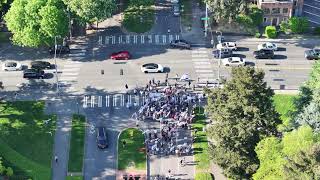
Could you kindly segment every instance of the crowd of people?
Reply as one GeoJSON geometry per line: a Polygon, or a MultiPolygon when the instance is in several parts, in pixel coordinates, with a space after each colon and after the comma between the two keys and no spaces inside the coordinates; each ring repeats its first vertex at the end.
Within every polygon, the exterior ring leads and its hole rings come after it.
{"type": "Polygon", "coordinates": [[[190,139],[184,138],[184,130],[190,129],[193,120],[195,116],[193,110],[197,102],[199,102],[203,99],[203,95],[194,94],[192,91],[188,91],[187,87],[177,83],[171,86],[168,83],[163,86],[160,85],[160,82],[153,79],[141,90],[134,90],[134,93],[139,93],[144,96],[145,101],[138,111],[133,113],[132,117],[138,121],[143,121],[148,120],[160,122],[160,128],[153,128],[145,130],[144,132],[146,139],[146,145],[149,155],[153,155],[160,154],[165,155],[176,154],[180,155],[192,153],[192,142],[190,139]]]}

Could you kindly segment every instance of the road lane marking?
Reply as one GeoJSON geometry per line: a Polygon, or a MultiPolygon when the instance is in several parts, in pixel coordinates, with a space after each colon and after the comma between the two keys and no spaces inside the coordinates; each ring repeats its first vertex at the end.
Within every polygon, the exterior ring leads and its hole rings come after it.
{"type": "Polygon", "coordinates": [[[201,64],[205,64],[210,65],[210,62],[195,62],[193,63],[197,65],[201,64]]]}
{"type": "Polygon", "coordinates": [[[196,70],[197,73],[213,73],[213,70],[209,69],[205,70],[203,69],[199,69],[201,70],[196,70]]]}

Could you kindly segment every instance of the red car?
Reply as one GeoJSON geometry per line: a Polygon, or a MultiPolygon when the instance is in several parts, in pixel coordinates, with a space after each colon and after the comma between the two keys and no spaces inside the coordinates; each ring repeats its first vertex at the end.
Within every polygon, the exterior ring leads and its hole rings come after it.
{"type": "Polygon", "coordinates": [[[126,60],[130,59],[131,56],[129,52],[127,51],[119,51],[121,52],[112,53],[110,57],[111,59],[116,60],[126,60]]]}

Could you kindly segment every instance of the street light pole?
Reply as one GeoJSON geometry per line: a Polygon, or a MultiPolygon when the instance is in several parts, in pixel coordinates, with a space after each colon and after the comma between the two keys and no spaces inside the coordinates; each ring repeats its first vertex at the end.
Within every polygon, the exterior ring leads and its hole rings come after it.
{"type": "Polygon", "coordinates": [[[58,69],[56,60],[57,48],[57,40],[56,40],[58,36],[56,36],[54,37],[55,43],[55,47],[54,56],[55,66],[56,80],[56,86],[57,90],[56,88],[56,93],[60,92],[59,91],[59,85],[58,76],[57,67],[58,69]]]}
{"type": "MultiPolygon", "coordinates": [[[[221,60],[221,53],[223,49],[221,46],[221,49],[219,51],[219,55],[218,70],[218,87],[220,87],[220,74],[221,60]]],[[[221,43],[222,36],[222,32],[221,31],[216,31],[217,34],[219,32],[220,34],[220,39],[218,39],[219,43],[221,43]]]]}
{"type": "Polygon", "coordinates": [[[206,2],[206,14],[205,27],[205,37],[207,37],[207,33],[208,19],[208,5],[206,2]]]}

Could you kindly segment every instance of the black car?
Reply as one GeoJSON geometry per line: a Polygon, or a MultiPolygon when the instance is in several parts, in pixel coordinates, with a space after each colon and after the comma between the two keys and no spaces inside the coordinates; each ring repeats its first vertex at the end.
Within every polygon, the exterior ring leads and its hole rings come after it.
{"type": "MultiPolygon", "coordinates": [[[[68,45],[65,46],[61,45],[57,45],[56,53],[59,54],[66,54],[70,53],[70,49],[68,45]]],[[[55,48],[54,46],[49,48],[49,52],[50,54],[54,54],[55,52],[55,48]]]]}
{"type": "Polygon", "coordinates": [[[31,62],[31,68],[36,69],[51,69],[52,65],[48,62],[44,61],[33,61],[35,62],[31,62]]]}
{"type": "Polygon", "coordinates": [[[45,74],[43,70],[37,69],[27,69],[23,71],[23,78],[27,78],[30,79],[28,78],[43,79],[45,76],[45,74]]]}
{"type": "Polygon", "coordinates": [[[97,144],[98,148],[99,148],[103,149],[108,147],[108,140],[106,130],[104,127],[98,127],[97,130],[97,144]]]}
{"type": "Polygon", "coordinates": [[[255,51],[253,52],[253,56],[257,59],[270,59],[274,57],[274,52],[273,50],[269,50],[261,49],[262,50],[255,51]]]}
{"type": "MultiPolygon", "coordinates": [[[[227,58],[232,56],[232,50],[230,49],[222,49],[221,52],[221,58],[227,58]]],[[[212,51],[214,58],[219,58],[220,54],[220,50],[217,49],[212,51]]]]}
{"type": "Polygon", "coordinates": [[[305,58],[309,60],[316,60],[320,59],[320,49],[312,49],[310,50],[306,50],[305,53],[305,58]]]}
{"type": "Polygon", "coordinates": [[[191,47],[190,43],[186,42],[188,41],[182,40],[174,40],[176,41],[171,41],[170,44],[171,47],[174,48],[187,49],[191,49],[191,47]]]}

